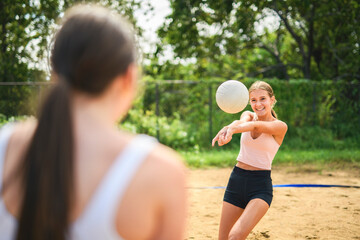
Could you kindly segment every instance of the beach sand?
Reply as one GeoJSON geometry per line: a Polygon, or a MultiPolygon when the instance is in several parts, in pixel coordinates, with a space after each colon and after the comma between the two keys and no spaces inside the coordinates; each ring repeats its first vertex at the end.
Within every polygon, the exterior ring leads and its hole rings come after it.
{"type": "MultiPolygon", "coordinates": [[[[274,198],[270,209],[246,239],[274,239],[278,240],[301,239],[342,239],[347,240],[360,239],[360,188],[300,188],[289,187],[285,188],[274,188],[274,198]]],[[[228,168],[217,169],[199,169],[189,170],[189,199],[190,205],[186,239],[204,240],[209,239],[217,239],[224,189],[215,187],[222,187],[226,185],[232,169],[228,168]]],[[[273,184],[330,184],[360,186],[360,169],[334,170],[321,170],[308,166],[299,167],[283,166],[273,167],[272,174],[273,184]]]]}

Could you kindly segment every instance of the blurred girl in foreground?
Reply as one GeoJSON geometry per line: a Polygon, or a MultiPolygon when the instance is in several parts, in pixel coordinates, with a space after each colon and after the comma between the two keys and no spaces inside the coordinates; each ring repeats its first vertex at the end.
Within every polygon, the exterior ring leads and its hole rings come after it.
{"type": "Polygon", "coordinates": [[[56,82],[45,101],[40,112],[38,120],[3,127],[0,132],[0,185],[2,194],[0,198],[0,239],[53,239],[164,239],[183,239],[186,210],[185,175],[180,157],[173,151],[144,135],[134,135],[117,130],[116,122],[128,112],[136,91],[137,71],[133,38],[128,24],[119,16],[101,7],[80,5],[66,12],[60,29],[56,35],[51,58],[53,77],[56,82]]]}

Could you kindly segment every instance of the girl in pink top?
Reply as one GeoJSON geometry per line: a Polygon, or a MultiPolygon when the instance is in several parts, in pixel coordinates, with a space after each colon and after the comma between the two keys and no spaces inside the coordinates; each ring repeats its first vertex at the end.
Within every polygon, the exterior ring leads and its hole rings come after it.
{"type": "Polygon", "coordinates": [[[250,232],[265,214],[269,208],[272,200],[271,164],[274,157],[282,142],[287,131],[287,125],[278,119],[273,107],[276,101],[272,88],[268,83],[261,81],[257,81],[249,88],[250,102],[253,112],[246,111],[242,114],[240,119],[221,129],[212,142],[213,147],[217,141],[219,146],[224,145],[231,141],[233,134],[242,132],[240,152],[237,159],[238,161],[232,172],[225,192],[220,223],[219,236],[219,240],[236,239],[246,239],[250,232]]]}

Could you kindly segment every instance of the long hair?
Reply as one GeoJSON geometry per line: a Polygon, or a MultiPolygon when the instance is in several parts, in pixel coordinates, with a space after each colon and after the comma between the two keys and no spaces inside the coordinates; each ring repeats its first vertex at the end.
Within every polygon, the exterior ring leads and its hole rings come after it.
{"type": "MultiPolygon", "coordinates": [[[[251,85],[249,89],[249,93],[253,92],[252,91],[260,89],[263,90],[267,91],[268,95],[269,93],[270,98],[274,96],[274,92],[271,86],[267,83],[263,81],[256,81],[251,85]]],[[[272,106],[271,113],[273,117],[278,118],[276,113],[273,108],[275,106],[276,100],[276,98],[272,106]]]]}
{"type": "Polygon", "coordinates": [[[74,200],[74,154],[75,148],[74,144],[71,96],[74,90],[94,96],[100,95],[116,77],[125,73],[131,63],[135,61],[134,43],[130,29],[126,22],[119,16],[103,8],[89,5],[79,5],[66,12],[61,28],[56,34],[52,50],[51,63],[52,69],[56,82],[44,102],[38,116],[38,125],[27,150],[24,155],[22,164],[19,170],[23,195],[19,216],[19,224],[16,239],[45,240],[45,239],[60,240],[66,239],[70,220],[68,215],[72,209],[74,200]]]}

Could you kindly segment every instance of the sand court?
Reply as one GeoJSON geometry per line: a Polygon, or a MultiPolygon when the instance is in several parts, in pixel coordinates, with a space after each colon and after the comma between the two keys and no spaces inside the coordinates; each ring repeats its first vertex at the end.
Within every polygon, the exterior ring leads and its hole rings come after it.
{"type": "MultiPolygon", "coordinates": [[[[360,239],[360,188],[314,188],[274,187],[274,197],[271,207],[268,212],[248,237],[248,239],[329,239],[360,239]]],[[[224,188],[216,188],[226,186],[229,177],[232,169],[227,167],[222,169],[201,169],[189,170],[189,196],[190,204],[188,224],[186,239],[217,239],[222,200],[224,192],[224,188]]],[[[327,184],[360,186],[360,169],[336,170],[319,170],[314,167],[304,167],[274,166],[272,173],[273,184],[327,184]]]]}

